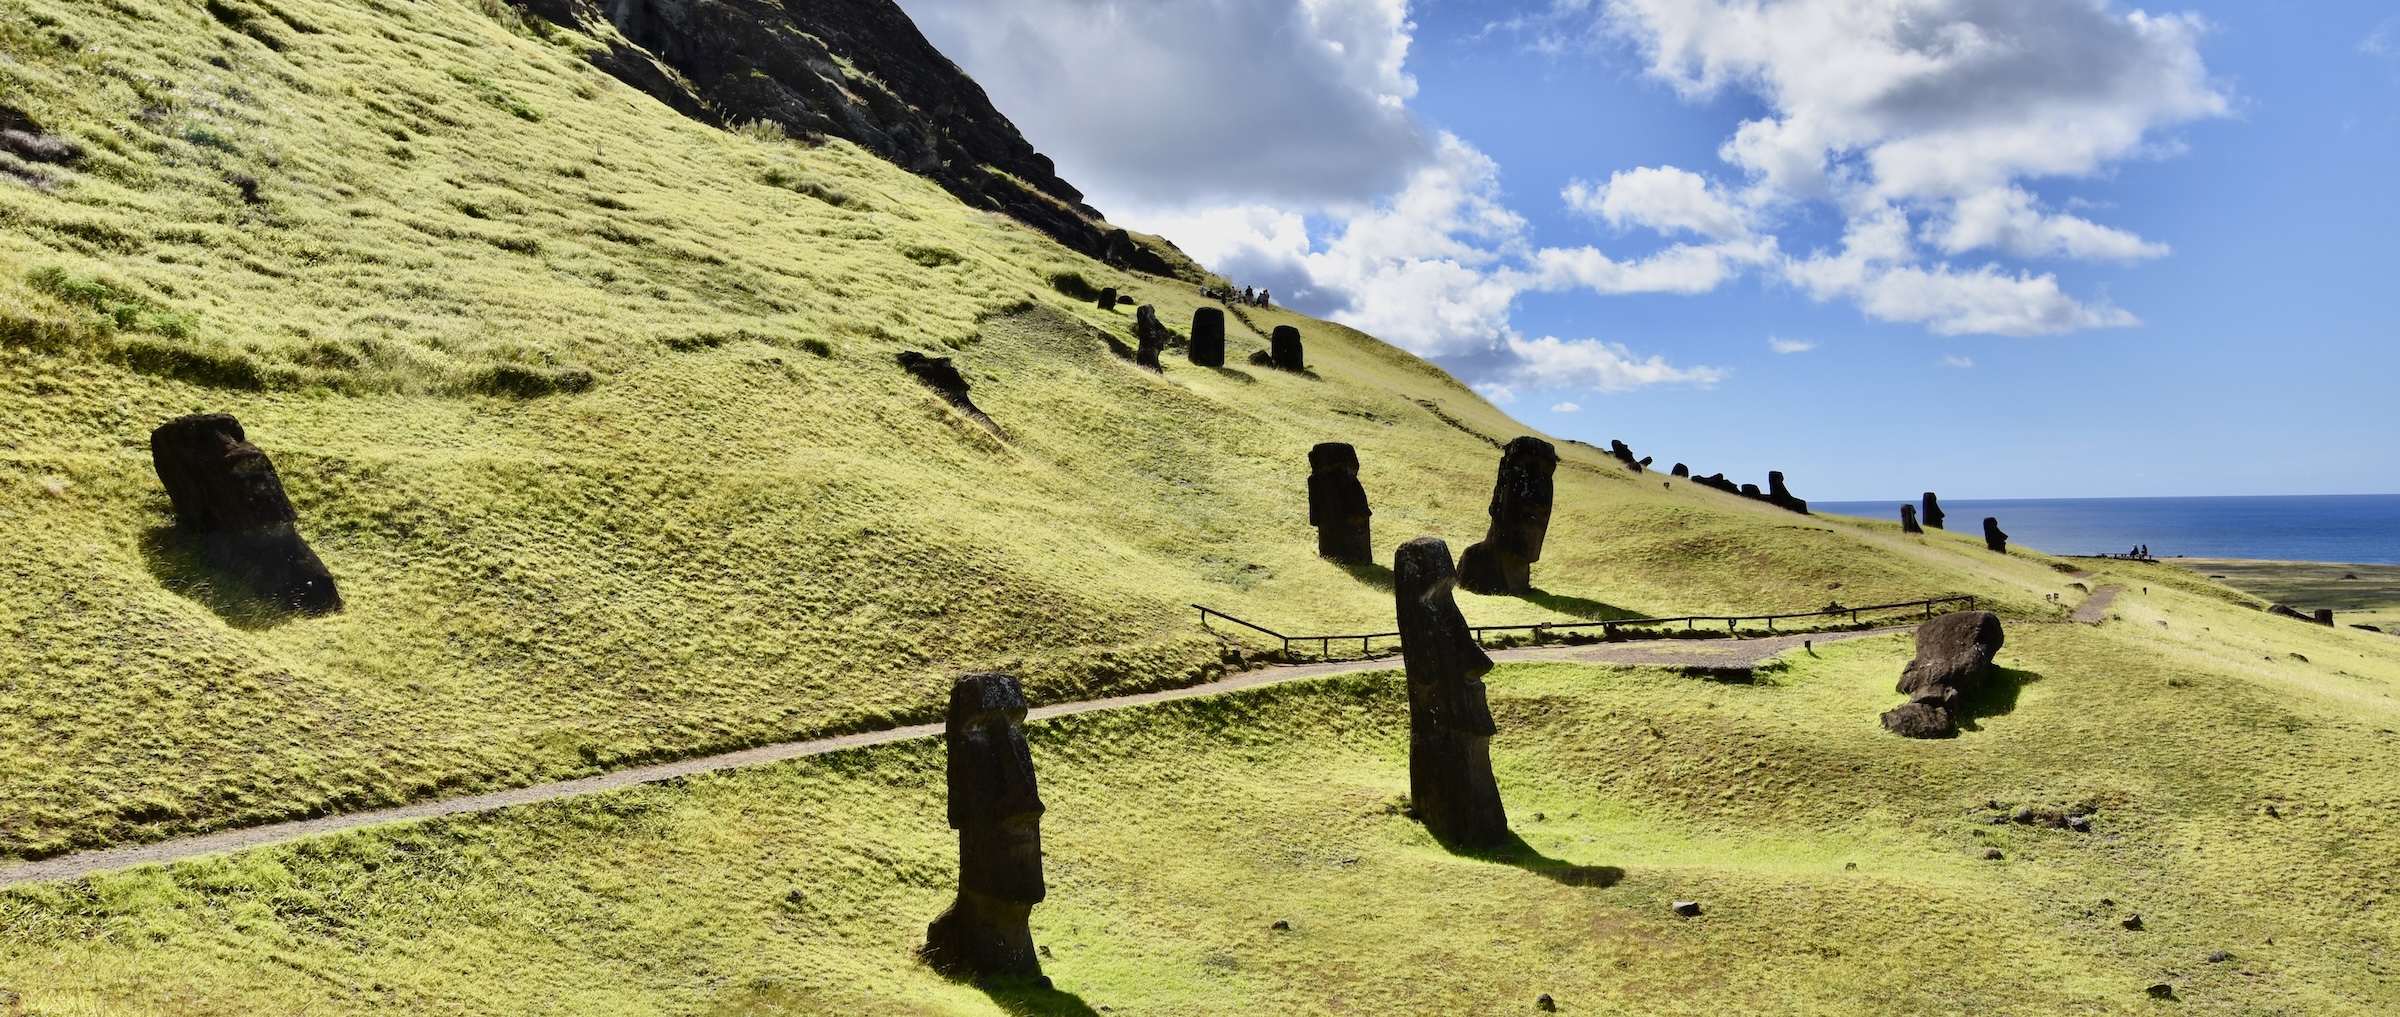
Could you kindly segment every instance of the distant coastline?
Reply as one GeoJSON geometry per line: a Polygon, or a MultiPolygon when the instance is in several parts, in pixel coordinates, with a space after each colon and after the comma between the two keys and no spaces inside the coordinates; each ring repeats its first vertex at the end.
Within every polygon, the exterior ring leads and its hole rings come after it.
{"type": "MultiPolygon", "coordinates": [[[[2400,495],[2259,496],[2160,498],[1942,500],[1953,530],[1978,534],[1982,517],[1995,516],[2015,543],[2056,554],[2121,553],[2138,544],[2147,544],[2152,555],[2369,564],[2400,564],[2400,495]]],[[[1813,511],[1897,521],[1899,504],[1914,498],[1895,498],[1889,501],[1812,502],[1813,511]]]]}

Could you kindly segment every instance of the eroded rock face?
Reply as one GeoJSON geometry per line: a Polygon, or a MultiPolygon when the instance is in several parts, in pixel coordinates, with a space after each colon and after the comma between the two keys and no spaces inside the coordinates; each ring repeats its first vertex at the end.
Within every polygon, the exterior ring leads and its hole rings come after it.
{"type": "Polygon", "coordinates": [[[1806,501],[1793,496],[1786,486],[1784,474],[1779,471],[1770,471],[1766,500],[1784,509],[1802,514],[1809,514],[1806,501]]]}
{"type": "Polygon", "coordinates": [[[1300,372],[1305,370],[1305,358],[1301,334],[1295,326],[1279,325],[1272,330],[1270,338],[1271,349],[1270,354],[1273,366],[1286,371],[1300,372]]]}
{"type": "Polygon", "coordinates": [[[1922,497],[1923,510],[1922,515],[1923,525],[1933,529],[1944,529],[1945,514],[1939,506],[1935,492],[1925,492],[1922,497]]]}
{"type": "Polygon", "coordinates": [[[1939,616],[1919,626],[1916,638],[1916,656],[1904,671],[1896,690],[1910,698],[1908,703],[1883,715],[1883,724],[1893,732],[1917,739],[1954,736],[1961,702],[1981,689],[1991,675],[1994,657],[2004,644],[2004,633],[1997,615],[1987,611],[1967,611],[1939,616]]]}
{"type": "Polygon", "coordinates": [[[1031,907],[1045,899],[1039,826],[1046,807],[1039,797],[1033,764],[1021,727],[1028,707],[1017,678],[1003,672],[966,674],[953,685],[943,736],[947,753],[948,821],[959,837],[959,888],[955,903],[929,925],[921,956],[938,971],[961,977],[1016,977],[1040,975],[1039,959],[1027,925],[1031,907]]]}
{"type": "Polygon", "coordinates": [[[1418,817],[1439,840],[1458,846],[1493,846],[1509,841],[1507,820],[1490,762],[1488,744],[1496,729],[1481,678],[1491,670],[1492,662],[1476,643],[1451,594],[1456,578],[1449,549],[1440,538],[1422,537],[1403,544],[1395,554],[1394,574],[1397,620],[1402,643],[1410,703],[1410,782],[1412,803],[1418,817]]]}
{"type": "Polygon", "coordinates": [[[2006,553],[2008,535],[2001,530],[1996,517],[1986,517],[1983,526],[1985,539],[1989,550],[1999,553],[2006,553]]]}
{"type": "Polygon", "coordinates": [[[1372,563],[1371,512],[1363,487],[1357,478],[1360,465],[1354,447],[1345,443],[1320,443],[1310,450],[1311,474],[1308,481],[1310,524],[1318,529],[1319,555],[1346,563],[1365,564],[1372,563]]]}
{"type": "Polygon", "coordinates": [[[244,429],[231,414],[204,414],[176,418],[155,429],[150,438],[154,467],[173,504],[180,529],[199,538],[210,561],[252,587],[262,597],[291,610],[324,614],[344,607],[333,577],[296,529],[297,516],[266,453],[247,441],[244,429]]]}
{"type": "Polygon", "coordinates": [[[1145,304],[1138,308],[1136,314],[1136,330],[1137,344],[1136,361],[1139,365],[1157,371],[1162,369],[1161,356],[1168,343],[1168,333],[1159,319],[1154,306],[1145,304]]]}
{"type": "Polygon", "coordinates": [[[1491,519],[1485,540],[1469,547],[1460,560],[1459,586],[1484,595],[1530,593],[1530,564],[1540,559],[1553,504],[1553,477],[1559,459],[1551,443],[1523,435],[1505,445],[1489,513],[1491,519]]]}
{"type": "Polygon", "coordinates": [[[1916,506],[1903,503],[1900,508],[1902,530],[1906,534],[1923,534],[1924,530],[1919,523],[1916,506]]]}
{"type": "Polygon", "coordinates": [[[1222,367],[1225,361],[1225,317],[1223,309],[1215,307],[1202,307],[1195,310],[1191,328],[1189,358],[1192,365],[1204,367],[1222,367]]]}

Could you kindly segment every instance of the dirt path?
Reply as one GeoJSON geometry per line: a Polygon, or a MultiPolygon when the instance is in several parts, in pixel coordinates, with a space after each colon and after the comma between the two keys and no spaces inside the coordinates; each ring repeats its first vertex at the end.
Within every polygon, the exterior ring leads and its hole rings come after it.
{"type": "Polygon", "coordinates": [[[2112,584],[2101,586],[2092,592],[2072,614],[2071,621],[2079,623],[2095,625],[2099,624],[2106,618],[2106,611],[2118,594],[2125,588],[2121,585],[2112,584]]]}
{"type": "MultiPolygon", "coordinates": [[[[624,770],[598,776],[381,810],[223,831],[148,844],[70,854],[0,869],[0,887],[77,878],[103,871],[245,849],[372,825],[486,811],[716,771],[763,765],[854,748],[938,735],[943,725],[934,723],[773,745],[624,770]]],[[[1904,626],[1863,631],[1773,637],[1757,639],[1663,640],[1519,648],[1490,652],[1496,662],[1557,660],[1604,664],[1735,668],[1756,666],[1803,644],[1804,640],[1831,642],[1909,630],[1904,626]]],[[[1262,668],[1206,684],[1148,693],[1049,705],[1030,710],[1029,721],[1220,694],[1269,684],[1340,674],[1397,669],[1403,661],[1396,655],[1376,659],[1262,668]]]]}

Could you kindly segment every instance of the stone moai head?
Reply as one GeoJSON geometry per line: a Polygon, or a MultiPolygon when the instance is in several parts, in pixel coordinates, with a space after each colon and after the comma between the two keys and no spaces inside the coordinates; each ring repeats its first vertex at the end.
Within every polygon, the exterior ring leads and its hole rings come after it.
{"type": "Polygon", "coordinates": [[[1940,507],[1935,492],[1925,492],[1922,496],[1923,511],[1922,516],[1923,525],[1936,529],[1944,529],[1945,514],[1940,507]]]}
{"type": "Polygon", "coordinates": [[[1394,574],[1396,614],[1402,642],[1410,705],[1410,778],[1412,806],[1429,831],[1446,843],[1485,847],[1505,843],[1510,836],[1487,746],[1496,729],[1481,678],[1493,668],[1457,607],[1452,592],[1457,576],[1448,548],[1440,538],[1422,537],[1403,544],[1395,553],[1394,574]]]}
{"type": "Polygon", "coordinates": [[[2001,530],[1996,517],[1987,517],[1984,521],[1984,533],[1987,544],[1987,548],[1995,552],[2005,553],[2007,549],[2008,534],[2001,530]]]}
{"type": "Polygon", "coordinates": [[[231,414],[202,414],[173,419],[153,430],[150,441],[155,470],[172,503],[180,528],[197,537],[214,564],[239,576],[265,598],[291,610],[321,614],[340,610],[344,605],[332,576],[298,531],[296,513],[267,454],[247,441],[244,429],[231,414]]]}
{"type": "Polygon", "coordinates": [[[1117,305],[1118,291],[1113,287],[1102,288],[1100,295],[1095,302],[1096,306],[1102,309],[1112,309],[1117,305]]]}
{"type": "Polygon", "coordinates": [[[1691,476],[1691,472],[1686,464],[1679,462],[1673,465],[1671,473],[1674,476],[1680,478],[1687,478],[1691,476]]]}
{"type": "Polygon", "coordinates": [[[1136,311],[1137,363],[1155,370],[1161,367],[1160,357],[1167,344],[1167,333],[1159,319],[1154,305],[1143,304],[1136,311]]]}
{"type": "Polygon", "coordinates": [[[1903,533],[1920,534],[1924,532],[1919,523],[1916,506],[1904,503],[1900,507],[1900,513],[1903,533]]]}
{"type": "Polygon", "coordinates": [[[1485,542],[1496,552],[1528,562],[1540,560],[1553,505],[1553,477],[1559,460],[1555,448],[1549,442],[1523,435],[1505,445],[1488,513],[1492,522],[1485,542]]]}
{"type": "Polygon", "coordinates": [[[1205,367],[1222,367],[1225,361],[1225,316],[1222,307],[1202,307],[1195,310],[1191,328],[1189,356],[1192,365],[1205,367]]]}
{"type": "Polygon", "coordinates": [[[1781,471],[1770,471],[1768,475],[1769,484],[1768,488],[1770,497],[1777,499],[1789,498],[1789,494],[1784,475],[1781,471]]]}
{"type": "Polygon", "coordinates": [[[1270,337],[1270,357],[1274,366],[1283,370],[1297,372],[1305,370],[1305,358],[1302,337],[1296,326],[1278,325],[1273,328],[1270,337]]]}
{"type": "Polygon", "coordinates": [[[1373,553],[1370,529],[1371,510],[1363,487],[1358,480],[1359,462],[1353,445],[1332,442],[1315,445],[1310,451],[1309,506],[1311,525],[1319,530],[1319,554],[1340,561],[1362,564],[1371,562],[1373,553]]]}
{"type": "Polygon", "coordinates": [[[1028,708],[1016,677],[1002,672],[966,674],[953,687],[945,726],[949,825],[960,833],[960,888],[1012,903],[1033,904],[1044,899],[1039,826],[1045,807],[1038,794],[1032,759],[1021,726],[1028,708]]]}

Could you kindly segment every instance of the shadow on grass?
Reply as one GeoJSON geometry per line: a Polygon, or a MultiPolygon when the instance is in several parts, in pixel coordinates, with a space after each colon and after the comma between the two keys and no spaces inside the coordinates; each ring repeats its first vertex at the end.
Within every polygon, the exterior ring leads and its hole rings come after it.
{"type": "Polygon", "coordinates": [[[1556,594],[1536,588],[1524,595],[1520,599],[1552,611],[1594,621],[1641,617],[1637,613],[1602,602],[1565,594],[1556,594]]]}
{"type": "Polygon", "coordinates": [[[1219,366],[1210,369],[1221,376],[1247,384],[1257,384],[1256,377],[1247,372],[1230,367],[1219,366]]]}
{"type": "Polygon", "coordinates": [[[1395,581],[1392,569],[1383,565],[1372,563],[1359,564],[1337,562],[1336,564],[1355,579],[1381,590],[1390,591],[1394,589],[1395,581]]]}
{"type": "Polygon", "coordinates": [[[1597,888],[1611,887],[1622,881],[1626,874],[1621,867],[1606,865],[1579,865],[1546,855],[1512,832],[1506,843],[1489,847],[1465,847],[1443,842],[1443,846],[1457,856],[1477,859],[1510,866],[1566,886],[1597,888]]]}
{"type": "Polygon", "coordinates": [[[146,569],[163,588],[203,606],[231,626],[248,631],[261,631],[275,628],[297,617],[297,613],[274,601],[258,596],[248,583],[210,563],[199,538],[172,525],[151,528],[142,535],[138,545],[146,569]]]}
{"type": "Polygon", "coordinates": [[[1971,731],[1980,730],[1979,720],[1988,717],[2006,716],[2014,711],[2023,685],[2043,679],[2038,672],[1995,666],[1985,683],[1971,696],[1962,698],[1956,721],[1962,730],[1971,731]]]}
{"type": "Polygon", "coordinates": [[[976,987],[985,993],[1002,1011],[1015,1017],[1097,1017],[1097,1012],[1077,995],[1055,988],[1045,976],[1029,979],[991,980],[976,983],[976,987]]]}

